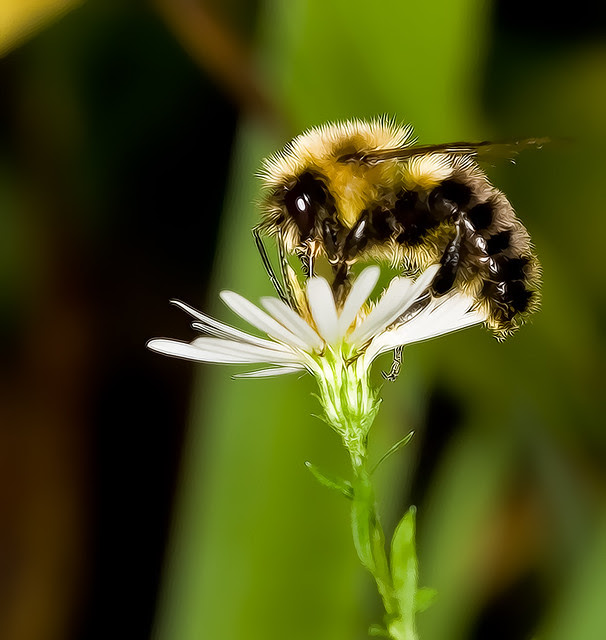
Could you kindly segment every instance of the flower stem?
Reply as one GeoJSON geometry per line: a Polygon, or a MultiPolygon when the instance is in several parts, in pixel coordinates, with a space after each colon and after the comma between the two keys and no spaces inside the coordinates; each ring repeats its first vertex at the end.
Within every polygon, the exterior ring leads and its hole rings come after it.
{"type": "Polygon", "coordinates": [[[366,468],[364,458],[363,464],[354,468],[352,516],[352,527],[355,546],[361,561],[374,577],[378,591],[382,599],[387,616],[391,618],[398,615],[398,603],[395,597],[389,565],[385,547],[385,538],[376,507],[375,495],[370,476],[366,468]]]}
{"type": "Polygon", "coordinates": [[[414,527],[414,509],[410,509],[402,520],[390,545],[391,552],[388,558],[384,533],[380,522],[371,474],[380,463],[408,442],[412,434],[408,435],[395,445],[380,459],[378,464],[369,469],[367,453],[367,441],[369,432],[378,410],[380,401],[376,390],[372,388],[367,371],[357,371],[355,364],[351,365],[340,351],[324,354],[321,374],[317,376],[325,420],[341,436],[343,444],[348,451],[353,471],[352,483],[334,483],[310,467],[313,473],[326,486],[337,488],[352,501],[352,529],[354,545],[360,560],[373,577],[385,609],[384,627],[372,627],[371,633],[395,640],[417,640],[415,628],[415,615],[420,609],[418,603],[417,566],[414,527]]]}

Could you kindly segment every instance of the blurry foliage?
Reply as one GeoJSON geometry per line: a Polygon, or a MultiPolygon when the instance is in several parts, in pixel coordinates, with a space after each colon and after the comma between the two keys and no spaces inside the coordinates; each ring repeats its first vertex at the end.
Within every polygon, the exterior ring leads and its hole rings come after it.
{"type": "Polygon", "coordinates": [[[606,588],[606,435],[603,418],[605,285],[602,261],[606,203],[602,182],[606,136],[606,47],[603,11],[583,1],[561,12],[554,4],[462,0],[427,3],[306,0],[214,3],[185,0],[123,3],[95,1],[77,8],[1,59],[0,156],[2,343],[10,357],[0,426],[0,636],[12,640],[121,636],[146,638],[154,615],[157,640],[289,638],[363,638],[379,607],[349,540],[347,504],[315,483],[303,464],[306,459],[337,475],[347,463],[336,439],[312,414],[318,410],[309,380],[232,381],[228,369],[197,367],[186,440],[181,444],[193,367],[143,352],[145,339],[159,334],[188,337],[187,320],[165,304],[171,296],[211,308],[219,289],[232,288],[252,297],[270,292],[249,232],[255,222],[259,161],[304,128],[331,119],[389,114],[413,123],[422,142],[545,135],[562,140],[511,165],[489,168],[494,182],[506,192],[534,239],[544,270],[544,306],[527,327],[501,345],[480,328],[407,349],[401,379],[383,389],[384,402],[372,435],[377,456],[413,428],[414,442],[378,471],[388,532],[410,502],[417,505],[420,582],[439,589],[436,603],[420,617],[421,639],[528,638],[597,640],[606,637],[606,615],[601,604],[606,588]],[[210,38],[190,39],[202,22],[229,50],[230,65],[219,66],[210,38]],[[213,256],[215,265],[206,305],[203,298],[213,256]],[[156,597],[165,548],[162,588],[156,597]]]}
{"type": "Polygon", "coordinates": [[[54,20],[58,19],[61,15],[79,4],[83,0],[5,0],[0,6],[0,55],[4,55],[18,44],[30,37],[54,20]]]}

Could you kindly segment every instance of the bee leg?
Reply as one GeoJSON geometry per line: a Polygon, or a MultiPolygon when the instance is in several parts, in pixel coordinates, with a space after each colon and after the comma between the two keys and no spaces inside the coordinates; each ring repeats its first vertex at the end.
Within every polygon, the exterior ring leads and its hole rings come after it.
{"type": "Polygon", "coordinates": [[[390,371],[388,372],[382,371],[381,374],[384,379],[393,383],[398,377],[401,369],[403,352],[403,346],[399,346],[394,349],[393,355],[393,359],[390,371]]]}
{"type": "Polygon", "coordinates": [[[350,271],[349,260],[353,260],[358,253],[366,246],[368,239],[366,232],[369,224],[369,213],[365,211],[346,237],[344,242],[341,247],[337,243],[337,234],[331,226],[329,222],[325,222],[323,232],[326,247],[329,254],[329,260],[333,266],[334,277],[332,286],[336,301],[340,301],[348,290],[350,284],[348,279],[350,271]]]}
{"type": "Polygon", "coordinates": [[[314,257],[310,252],[307,256],[306,265],[307,277],[310,278],[314,276],[314,257]]]}
{"type": "Polygon", "coordinates": [[[283,236],[280,232],[277,237],[278,259],[279,257],[280,272],[284,285],[284,289],[287,300],[286,303],[293,309],[299,311],[299,306],[291,285],[291,281],[288,275],[289,264],[286,255],[283,236]]]}
{"type": "Polygon", "coordinates": [[[399,316],[394,324],[396,325],[408,322],[418,315],[422,310],[426,308],[431,301],[431,295],[428,289],[426,290],[423,295],[418,298],[403,314],[399,316]]]}
{"type": "Polygon", "coordinates": [[[368,242],[369,213],[368,211],[364,211],[356,223],[349,232],[344,242],[342,255],[345,260],[351,260],[365,248],[368,242]]]}
{"type": "Polygon", "coordinates": [[[292,306],[291,301],[285,292],[277,277],[270,260],[263,242],[260,231],[258,227],[254,227],[252,231],[254,239],[262,261],[263,265],[273,287],[281,300],[290,306],[292,306]]]}
{"type": "Polygon", "coordinates": [[[334,264],[338,262],[341,251],[340,243],[339,242],[338,229],[333,220],[327,218],[323,220],[322,227],[322,237],[326,254],[328,259],[331,264],[334,264]]]}
{"type": "Polygon", "coordinates": [[[348,276],[349,276],[350,268],[346,262],[341,262],[334,265],[333,266],[334,277],[332,285],[333,293],[336,301],[338,302],[342,301],[344,294],[348,291],[349,287],[348,276]]]}
{"type": "Polygon", "coordinates": [[[432,293],[437,296],[441,296],[450,290],[454,284],[460,263],[463,234],[461,228],[462,221],[459,219],[456,223],[456,230],[455,237],[450,241],[445,250],[440,261],[441,266],[433,280],[431,287],[432,293]]]}
{"type": "Polygon", "coordinates": [[[304,278],[309,278],[314,276],[314,257],[310,251],[300,250],[302,249],[297,249],[296,252],[301,264],[301,268],[304,278]]]}
{"type": "MultiPolygon", "coordinates": [[[[431,295],[428,289],[424,294],[417,299],[407,310],[407,311],[396,319],[395,325],[406,323],[423,311],[431,301],[431,295]]],[[[394,349],[394,353],[392,365],[389,372],[382,371],[382,377],[391,382],[395,381],[399,375],[402,362],[403,347],[399,346],[394,349]]]]}

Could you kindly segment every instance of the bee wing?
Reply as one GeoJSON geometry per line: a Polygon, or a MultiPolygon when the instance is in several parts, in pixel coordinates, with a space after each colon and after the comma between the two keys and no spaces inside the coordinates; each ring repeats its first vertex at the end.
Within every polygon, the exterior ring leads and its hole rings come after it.
{"type": "Polygon", "coordinates": [[[339,159],[341,162],[356,161],[373,164],[389,160],[406,160],[416,156],[434,153],[440,153],[473,157],[482,160],[507,159],[513,161],[518,154],[525,149],[534,148],[539,149],[545,144],[549,142],[549,138],[530,138],[528,139],[497,143],[485,141],[475,143],[463,142],[448,143],[435,145],[424,145],[378,150],[362,153],[347,154],[339,159]]]}

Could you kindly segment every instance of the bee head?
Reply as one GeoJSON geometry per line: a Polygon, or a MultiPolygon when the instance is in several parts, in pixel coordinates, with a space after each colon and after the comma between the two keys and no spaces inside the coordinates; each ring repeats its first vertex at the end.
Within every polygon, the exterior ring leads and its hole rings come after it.
{"type": "Polygon", "coordinates": [[[308,171],[306,171],[297,178],[293,184],[284,188],[282,196],[284,213],[291,218],[297,227],[302,242],[313,238],[317,229],[317,223],[321,223],[322,219],[334,213],[334,204],[325,184],[321,178],[308,171]]]}
{"type": "Polygon", "coordinates": [[[372,166],[359,160],[367,151],[403,145],[412,134],[409,128],[399,127],[389,120],[380,118],[369,122],[356,120],[317,127],[306,132],[288,143],[283,150],[265,160],[260,175],[267,189],[262,208],[261,230],[269,235],[280,235],[287,251],[310,254],[320,252],[335,260],[342,254],[346,237],[358,224],[364,211],[400,177],[396,162],[380,163],[372,166]]]}
{"type": "Polygon", "coordinates": [[[307,170],[291,180],[274,194],[275,202],[280,209],[284,228],[290,231],[286,236],[296,248],[301,248],[306,245],[310,245],[316,241],[322,241],[327,226],[336,231],[340,225],[337,219],[337,209],[335,201],[327,185],[326,179],[319,173],[307,170]]]}

